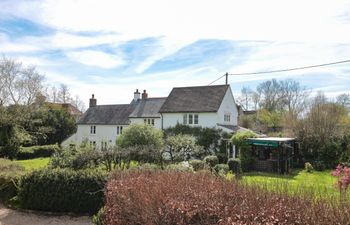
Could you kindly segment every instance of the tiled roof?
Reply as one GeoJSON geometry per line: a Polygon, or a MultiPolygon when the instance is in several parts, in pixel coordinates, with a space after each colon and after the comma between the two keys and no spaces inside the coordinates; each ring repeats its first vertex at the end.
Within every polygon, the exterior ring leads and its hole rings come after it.
{"type": "Polygon", "coordinates": [[[215,85],[211,86],[206,86],[186,87],[182,87],[174,88],[169,95],[159,112],[162,113],[185,112],[216,112],[219,108],[227,90],[229,87],[229,85],[215,85]]]}
{"type": "Polygon", "coordinates": [[[129,123],[129,118],[128,120],[129,115],[133,112],[136,106],[136,104],[122,104],[118,105],[98,105],[94,107],[90,107],[79,120],[76,124],[101,124],[110,125],[108,124],[115,125],[128,125],[129,123]]]}
{"type": "Polygon", "coordinates": [[[145,99],[140,99],[137,104],[137,105],[134,110],[130,115],[129,117],[132,118],[145,118],[160,117],[159,111],[164,102],[165,102],[166,98],[149,98],[145,99]]]}

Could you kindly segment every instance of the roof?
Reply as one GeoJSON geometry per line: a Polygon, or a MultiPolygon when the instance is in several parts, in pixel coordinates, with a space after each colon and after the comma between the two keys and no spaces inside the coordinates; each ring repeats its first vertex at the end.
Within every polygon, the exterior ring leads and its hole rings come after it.
{"type": "Polygon", "coordinates": [[[185,87],[181,87],[173,88],[172,90],[159,112],[162,113],[190,112],[217,112],[225,95],[229,85],[215,85],[211,86],[207,86],[185,87]]]}
{"type": "Polygon", "coordinates": [[[290,138],[274,137],[267,137],[265,138],[249,138],[250,140],[254,140],[269,141],[282,142],[286,142],[295,140],[295,138],[290,138]]]}
{"type": "Polygon", "coordinates": [[[154,98],[140,99],[137,104],[134,110],[129,116],[131,118],[145,118],[160,117],[159,111],[166,99],[165,97],[163,98],[154,98]]]}
{"type": "Polygon", "coordinates": [[[78,108],[69,103],[58,103],[46,102],[45,104],[49,107],[53,107],[53,108],[57,107],[58,108],[62,108],[66,110],[69,114],[74,115],[80,115],[83,113],[78,109],[76,109],[78,108]]]}
{"type": "Polygon", "coordinates": [[[136,106],[136,104],[122,104],[118,105],[99,105],[92,107],[88,109],[77,123],[78,124],[97,124],[114,125],[112,124],[119,125],[128,125],[129,123],[129,118],[128,120],[129,115],[133,112],[136,106]]]}
{"type": "Polygon", "coordinates": [[[265,138],[248,138],[248,143],[252,145],[264,146],[277,147],[281,146],[283,142],[284,143],[287,143],[296,139],[294,138],[288,138],[272,137],[269,137],[265,138]]]}

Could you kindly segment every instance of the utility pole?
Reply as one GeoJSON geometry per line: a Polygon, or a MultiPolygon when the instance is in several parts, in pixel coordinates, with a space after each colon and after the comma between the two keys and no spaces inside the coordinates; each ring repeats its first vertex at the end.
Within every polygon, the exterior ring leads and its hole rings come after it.
{"type": "Polygon", "coordinates": [[[225,84],[228,85],[228,72],[226,72],[225,76],[226,78],[226,80],[225,84]]]}

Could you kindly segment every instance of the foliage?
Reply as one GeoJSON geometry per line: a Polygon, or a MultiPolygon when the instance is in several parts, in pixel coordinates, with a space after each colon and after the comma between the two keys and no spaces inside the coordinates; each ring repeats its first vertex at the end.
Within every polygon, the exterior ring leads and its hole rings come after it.
{"type": "Polygon", "coordinates": [[[50,161],[50,158],[34,158],[36,159],[22,160],[17,160],[16,163],[17,163],[25,168],[26,172],[27,171],[33,170],[40,169],[44,168],[48,166],[50,161]]]}
{"type": "Polygon", "coordinates": [[[201,147],[196,144],[196,140],[194,136],[179,134],[178,135],[172,136],[168,136],[165,141],[165,149],[163,155],[165,159],[169,158],[171,162],[179,162],[193,158],[196,158],[200,156],[203,152],[201,147]]]}
{"type": "Polygon", "coordinates": [[[163,141],[163,133],[161,130],[154,128],[151,126],[147,124],[130,124],[132,125],[128,126],[118,138],[117,141],[117,145],[123,148],[134,146],[151,146],[151,145],[157,148],[162,148],[164,144],[163,141]]]}
{"type": "Polygon", "coordinates": [[[348,188],[350,184],[350,168],[346,166],[338,165],[334,171],[332,171],[331,175],[337,177],[338,177],[337,187],[341,190],[346,191],[348,188]]]}
{"type": "Polygon", "coordinates": [[[247,139],[256,137],[256,134],[251,131],[248,131],[244,132],[239,132],[233,135],[231,139],[232,143],[239,148],[239,158],[241,161],[242,170],[245,172],[250,170],[255,161],[255,159],[252,155],[251,146],[248,144],[247,139]]]}
{"type": "Polygon", "coordinates": [[[198,171],[203,170],[206,168],[206,165],[204,161],[200,160],[190,160],[189,163],[192,167],[194,171],[198,171]]]}
{"type": "Polygon", "coordinates": [[[18,182],[20,178],[24,173],[24,167],[12,161],[5,159],[0,159],[0,200],[6,202],[12,198],[17,195],[17,189],[16,185],[18,182]]]}
{"type": "Polygon", "coordinates": [[[58,212],[91,213],[97,212],[101,207],[103,203],[103,190],[106,180],[106,175],[104,172],[97,170],[80,170],[76,171],[68,169],[46,169],[42,170],[36,170],[24,176],[20,181],[18,196],[21,207],[29,209],[58,212]]]}
{"type": "Polygon", "coordinates": [[[226,164],[218,164],[214,166],[214,170],[216,174],[227,174],[229,171],[229,166],[226,164]]]}
{"type": "Polygon", "coordinates": [[[72,167],[72,163],[74,159],[77,152],[76,150],[68,149],[60,149],[54,153],[50,159],[49,166],[49,167],[54,168],[68,168],[72,167]]]}
{"type": "Polygon", "coordinates": [[[103,207],[92,217],[92,221],[93,225],[102,225],[106,224],[104,223],[105,217],[104,219],[105,215],[105,207],[103,207]]]}
{"type": "Polygon", "coordinates": [[[219,164],[219,162],[218,157],[214,155],[209,155],[211,156],[206,156],[203,160],[209,167],[212,170],[215,166],[215,165],[219,164]]]}
{"type": "Polygon", "coordinates": [[[307,162],[306,161],[304,168],[305,166],[305,171],[309,173],[313,172],[314,169],[311,163],[307,162]]]}
{"type": "Polygon", "coordinates": [[[202,147],[204,151],[203,155],[213,154],[218,154],[220,150],[220,145],[222,144],[221,139],[226,133],[219,129],[213,128],[191,127],[187,125],[177,124],[176,126],[168,128],[164,131],[166,136],[183,135],[187,135],[194,136],[196,139],[196,144],[202,147]]]}
{"type": "Polygon", "coordinates": [[[49,157],[53,155],[56,151],[59,151],[59,147],[56,143],[55,145],[33,146],[31,147],[21,147],[18,153],[17,154],[17,159],[30,159],[44,157],[49,157]]]}
{"type": "Polygon", "coordinates": [[[107,184],[105,212],[105,224],[176,224],[180,225],[185,224],[205,225],[218,224],[286,224],[347,224],[350,219],[350,211],[347,205],[331,204],[308,197],[289,196],[286,192],[272,193],[264,189],[243,185],[237,182],[230,182],[207,173],[182,173],[170,171],[131,171],[115,174],[107,184]]]}
{"type": "Polygon", "coordinates": [[[166,170],[170,171],[183,172],[193,172],[192,168],[188,162],[183,162],[175,164],[170,164],[166,166],[166,170]]]}
{"type": "Polygon", "coordinates": [[[238,175],[242,173],[242,171],[241,160],[239,159],[235,159],[231,158],[229,159],[227,164],[231,172],[232,171],[234,174],[238,175]]]}

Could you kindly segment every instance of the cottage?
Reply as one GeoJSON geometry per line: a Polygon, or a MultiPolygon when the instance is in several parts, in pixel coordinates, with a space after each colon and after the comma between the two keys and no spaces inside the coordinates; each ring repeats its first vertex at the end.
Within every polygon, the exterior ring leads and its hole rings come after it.
{"type": "Polygon", "coordinates": [[[71,144],[78,145],[85,141],[92,146],[99,148],[103,148],[113,145],[118,137],[129,124],[145,123],[160,129],[164,129],[175,126],[177,124],[182,124],[190,126],[213,127],[221,129],[227,132],[234,132],[240,129],[237,125],[238,111],[231,89],[229,85],[213,85],[215,86],[174,87],[168,97],[156,98],[149,98],[145,89],[142,94],[137,89],[134,93],[134,97],[130,104],[102,105],[97,105],[97,99],[92,95],[88,109],[77,123],[78,128],[76,133],[62,143],[62,147],[71,144]]]}

